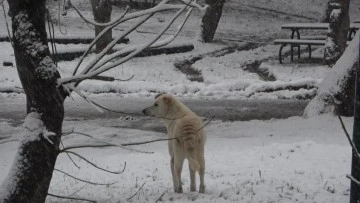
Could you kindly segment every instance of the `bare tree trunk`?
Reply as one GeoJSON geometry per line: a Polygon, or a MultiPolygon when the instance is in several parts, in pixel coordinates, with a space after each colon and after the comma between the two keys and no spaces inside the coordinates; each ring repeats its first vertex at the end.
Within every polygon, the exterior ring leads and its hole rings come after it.
{"type": "Polygon", "coordinates": [[[199,40],[203,42],[211,42],[213,39],[221,17],[224,4],[226,0],[205,0],[205,3],[209,5],[206,10],[204,15],[202,19],[201,29],[200,33],[199,40]]]}
{"type": "Polygon", "coordinates": [[[66,95],[62,89],[58,89],[56,85],[56,81],[60,76],[50,56],[47,40],[45,26],[45,4],[46,0],[8,0],[10,8],[9,13],[12,19],[12,25],[14,48],[16,63],[19,76],[27,98],[27,114],[24,125],[25,129],[12,167],[6,179],[0,189],[0,202],[44,202],[46,198],[58,152],[64,113],[63,102],[66,95]]]}
{"type": "MultiPolygon", "coordinates": [[[[109,22],[111,21],[111,17],[112,7],[111,0],[91,0],[92,10],[93,10],[94,20],[99,23],[104,23],[109,22]]],[[[112,30],[110,30],[104,34],[102,38],[96,43],[96,51],[94,52],[98,53],[102,51],[112,40],[112,30]]],[[[95,36],[97,36],[104,28],[105,27],[99,26],[95,26],[95,36]]]]}
{"type": "Polygon", "coordinates": [[[335,3],[331,3],[332,10],[329,19],[329,29],[324,52],[325,56],[325,61],[328,65],[333,66],[343,53],[347,45],[349,26],[350,26],[349,11],[349,0],[339,0],[335,3]]]}

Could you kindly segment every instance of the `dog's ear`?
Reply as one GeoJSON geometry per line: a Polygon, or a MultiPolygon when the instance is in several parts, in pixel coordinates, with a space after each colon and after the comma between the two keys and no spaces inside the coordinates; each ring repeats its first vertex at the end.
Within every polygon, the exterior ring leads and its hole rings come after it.
{"type": "Polygon", "coordinates": [[[166,104],[170,104],[173,100],[173,98],[172,97],[168,95],[164,95],[163,98],[164,103],[166,104]]]}

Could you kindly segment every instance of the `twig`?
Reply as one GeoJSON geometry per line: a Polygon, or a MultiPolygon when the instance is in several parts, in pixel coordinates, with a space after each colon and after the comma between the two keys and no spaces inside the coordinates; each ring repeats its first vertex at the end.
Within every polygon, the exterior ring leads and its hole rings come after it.
{"type": "MultiPolygon", "coordinates": [[[[69,154],[70,153],[66,153],[68,157],[75,166],[79,169],[80,169],[80,168],[71,157],[69,154]]],[[[64,148],[64,146],[62,140],[60,140],[60,142],[63,148],[64,148]]]]}
{"type": "Polygon", "coordinates": [[[340,115],[337,113],[336,113],[340,121],[342,127],[349,142],[351,146],[354,151],[355,156],[360,160],[360,156],[359,152],[358,152],[356,147],[354,143],[351,139],[349,134],[346,129],[342,119],[340,115]]]}
{"type": "Polygon", "coordinates": [[[153,154],[153,152],[149,152],[135,149],[128,148],[128,147],[117,144],[110,143],[96,138],[88,134],[79,132],[72,132],[75,134],[82,135],[93,139],[106,144],[111,145],[115,147],[118,147],[128,150],[140,153],[153,154]]]}
{"type": "Polygon", "coordinates": [[[128,81],[132,79],[133,79],[134,75],[133,74],[130,78],[126,79],[117,79],[113,77],[103,76],[95,76],[91,78],[88,79],[93,80],[109,81],[128,81]]]}
{"type": "Polygon", "coordinates": [[[68,195],[70,197],[76,194],[82,190],[84,189],[84,188],[87,184],[86,182],[83,186],[74,192],[72,194],[68,195]]]}
{"type": "Polygon", "coordinates": [[[166,190],[166,191],[162,193],[162,195],[154,202],[157,203],[159,201],[161,201],[162,197],[166,194],[168,190],[166,190]]]}
{"type": "Polygon", "coordinates": [[[356,180],[354,177],[349,174],[346,174],[346,177],[350,179],[352,181],[359,186],[360,186],[360,181],[356,180]]]}
{"type": "Polygon", "coordinates": [[[75,155],[76,156],[77,156],[91,165],[96,168],[100,170],[102,170],[109,173],[116,174],[122,174],[124,171],[126,167],[126,161],[124,167],[122,171],[111,171],[100,167],[95,164],[79,154],[72,151],[64,151],[62,152],[67,152],[75,155]]]}
{"type": "Polygon", "coordinates": [[[70,177],[79,181],[87,183],[93,185],[100,185],[109,186],[114,184],[118,182],[119,181],[117,181],[110,183],[99,183],[93,182],[78,178],[69,174],[69,173],[63,171],[58,169],[55,169],[53,170],[64,174],[70,177]]]}
{"type": "MultiPolygon", "coordinates": [[[[144,114],[134,113],[132,113],[121,111],[111,109],[94,101],[81,92],[81,91],[72,84],[71,84],[62,85],[66,88],[64,89],[70,89],[76,93],[84,99],[90,104],[94,107],[100,112],[103,113],[102,109],[105,110],[115,113],[125,114],[129,115],[144,116],[144,114]]],[[[152,116],[148,116],[150,117],[159,118],[167,120],[176,120],[181,118],[185,116],[185,114],[179,117],[171,118],[152,116]]]]}
{"type": "Polygon", "coordinates": [[[132,197],[127,198],[127,201],[131,200],[134,196],[136,196],[137,193],[142,189],[146,182],[144,182],[140,188],[136,191],[136,193],[131,196],[132,197]]]}
{"type": "Polygon", "coordinates": [[[84,198],[74,197],[65,196],[57,195],[50,193],[48,193],[48,196],[50,196],[62,199],[76,200],[83,201],[91,202],[96,203],[96,201],[94,200],[84,198]]]}

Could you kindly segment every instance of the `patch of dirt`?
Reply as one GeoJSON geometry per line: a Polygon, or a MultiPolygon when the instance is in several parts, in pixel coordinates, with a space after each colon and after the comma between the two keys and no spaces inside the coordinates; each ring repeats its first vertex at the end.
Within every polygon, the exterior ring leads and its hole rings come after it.
{"type": "Polygon", "coordinates": [[[233,46],[218,50],[208,53],[195,56],[192,57],[181,61],[178,61],[173,64],[177,70],[178,70],[185,74],[190,81],[194,81],[203,82],[204,80],[202,76],[200,71],[192,67],[193,64],[207,56],[210,57],[219,57],[236,52],[237,51],[247,51],[258,47],[261,45],[254,43],[246,43],[245,45],[241,46],[233,46]]]}

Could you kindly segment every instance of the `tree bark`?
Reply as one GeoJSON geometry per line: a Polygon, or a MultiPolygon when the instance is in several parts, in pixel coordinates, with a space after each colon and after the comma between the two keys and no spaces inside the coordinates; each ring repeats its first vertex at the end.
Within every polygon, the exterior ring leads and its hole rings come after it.
{"type": "Polygon", "coordinates": [[[359,55],[359,42],[360,32],[358,32],[350,43],[346,49],[344,53],[324,78],[323,82],[319,86],[316,97],[311,100],[305,109],[304,114],[305,117],[317,116],[324,113],[328,113],[334,111],[332,100],[330,97],[332,97],[336,99],[335,107],[339,114],[345,116],[352,116],[354,108],[354,90],[355,68],[358,62],[359,55]]]}
{"type": "MultiPolygon", "coordinates": [[[[99,23],[106,23],[111,21],[111,17],[112,7],[111,0],[91,0],[92,9],[94,17],[94,20],[99,23]]],[[[96,44],[96,53],[100,53],[112,40],[112,30],[110,30],[104,34],[99,40],[96,44]]],[[[95,26],[95,36],[97,36],[104,28],[105,27],[99,26],[95,26]]]]}
{"type": "Polygon", "coordinates": [[[56,81],[60,76],[51,58],[47,42],[45,23],[46,10],[45,5],[46,0],[8,0],[10,9],[9,13],[12,19],[12,26],[15,58],[19,76],[27,98],[27,114],[24,125],[24,130],[14,162],[9,174],[0,189],[0,202],[32,202],[36,203],[45,201],[51,180],[54,167],[59,150],[59,147],[64,111],[63,103],[66,95],[62,88],[57,88],[56,81]]]}
{"type": "Polygon", "coordinates": [[[209,5],[206,10],[204,15],[202,19],[201,29],[200,33],[199,40],[203,42],[211,42],[213,39],[221,17],[224,4],[226,0],[205,0],[205,3],[209,5]]]}
{"type": "Polygon", "coordinates": [[[336,62],[341,56],[345,50],[347,45],[349,26],[350,26],[349,11],[349,0],[339,0],[335,3],[331,3],[330,6],[332,9],[329,19],[329,29],[326,41],[325,50],[324,52],[325,56],[325,61],[329,66],[333,66],[336,62]]]}

